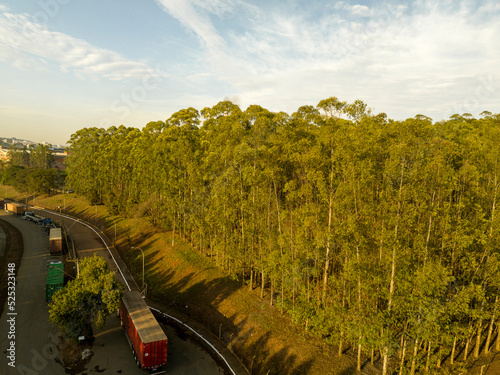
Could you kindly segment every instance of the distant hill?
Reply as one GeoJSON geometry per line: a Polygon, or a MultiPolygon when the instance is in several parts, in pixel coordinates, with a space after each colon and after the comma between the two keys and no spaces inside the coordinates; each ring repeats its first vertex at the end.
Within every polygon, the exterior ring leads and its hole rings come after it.
{"type": "Polygon", "coordinates": [[[38,142],[34,142],[29,140],[15,138],[15,137],[8,138],[6,137],[0,137],[0,146],[3,148],[8,148],[13,144],[18,146],[19,147],[32,145],[38,144],[38,142]]]}

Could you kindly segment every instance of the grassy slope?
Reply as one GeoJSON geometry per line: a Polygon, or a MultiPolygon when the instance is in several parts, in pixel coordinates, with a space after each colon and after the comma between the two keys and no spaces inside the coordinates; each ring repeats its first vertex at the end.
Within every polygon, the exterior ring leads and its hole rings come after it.
{"type": "MultiPolygon", "coordinates": [[[[117,248],[140,285],[142,281],[142,256],[139,250],[134,250],[130,247],[139,247],[145,252],[145,282],[148,287],[148,296],[185,313],[206,326],[217,336],[221,330],[223,341],[238,354],[248,369],[253,368],[253,374],[309,374],[314,375],[341,374],[345,375],[355,373],[355,353],[349,351],[340,358],[336,354],[336,348],[326,345],[316,338],[308,336],[277,309],[269,306],[269,296],[260,299],[260,290],[251,291],[219,270],[210,258],[192,249],[189,243],[177,237],[172,247],[172,233],[160,231],[141,218],[125,218],[110,215],[104,206],[89,206],[86,200],[73,194],[49,196],[39,196],[29,202],[56,210],[66,208],[65,212],[82,218],[100,227],[112,241],[115,237],[115,222],[117,237],[117,248]]],[[[8,187],[0,187],[0,191],[9,197],[25,203],[25,196],[8,187]]],[[[363,369],[364,374],[380,373],[367,360],[363,369]]]]}
{"type": "MultiPolygon", "coordinates": [[[[62,211],[86,220],[102,229],[113,242],[116,222],[117,248],[139,284],[142,284],[142,256],[139,250],[134,250],[130,247],[139,247],[145,252],[145,280],[148,290],[148,297],[158,300],[190,316],[206,326],[218,337],[220,327],[223,341],[236,352],[248,368],[253,367],[253,374],[317,374],[339,374],[353,366],[353,356],[343,356],[339,362],[332,349],[313,338],[305,338],[300,328],[295,326],[286,316],[281,315],[278,309],[269,306],[269,295],[263,301],[259,295],[261,290],[250,291],[221,271],[210,258],[192,249],[189,243],[179,237],[175,237],[175,244],[172,248],[172,233],[160,231],[142,218],[126,218],[110,215],[104,206],[89,206],[86,200],[73,194],[59,194],[52,196],[37,196],[34,200],[29,198],[28,203],[59,211],[59,205],[62,211]]],[[[9,187],[0,186],[1,194],[22,203],[26,202],[26,194],[21,194],[9,187]]]]}

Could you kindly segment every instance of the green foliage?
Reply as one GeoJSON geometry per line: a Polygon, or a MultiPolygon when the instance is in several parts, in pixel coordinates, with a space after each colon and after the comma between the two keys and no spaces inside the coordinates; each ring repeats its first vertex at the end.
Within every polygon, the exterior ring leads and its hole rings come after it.
{"type": "Polygon", "coordinates": [[[58,325],[63,333],[68,337],[76,341],[79,336],[83,335],[88,338],[92,338],[92,323],[99,328],[104,326],[107,317],[118,309],[124,288],[122,284],[119,284],[114,274],[108,268],[106,261],[102,257],[94,256],[81,259],[79,263],[79,275],[76,279],[71,281],[63,288],[54,294],[52,303],[49,304],[50,321],[58,325]]]}
{"type": "Polygon", "coordinates": [[[30,167],[40,169],[47,169],[51,168],[51,166],[54,160],[50,145],[43,145],[39,144],[35,146],[30,146],[30,167]]]}
{"type": "Polygon", "coordinates": [[[16,165],[10,165],[2,172],[2,184],[9,185],[15,187],[18,191],[32,193],[48,194],[51,189],[55,189],[60,182],[60,172],[55,169],[42,169],[26,168],[16,165]]]}
{"type": "Polygon", "coordinates": [[[61,183],[62,175],[58,170],[51,168],[54,159],[49,145],[32,145],[28,148],[18,149],[13,146],[9,149],[10,161],[9,166],[2,171],[2,184],[11,185],[21,192],[36,193],[49,193],[51,189],[55,188],[61,183]]]}
{"type": "Polygon", "coordinates": [[[8,185],[15,186],[16,184],[17,176],[19,171],[24,169],[24,167],[16,165],[9,165],[9,166],[5,168],[2,172],[2,180],[1,180],[3,185],[8,185]]]}
{"type": "Polygon", "coordinates": [[[31,192],[49,194],[51,189],[53,189],[57,186],[58,174],[58,170],[52,169],[31,169],[27,178],[27,191],[31,192]]]}
{"type": "Polygon", "coordinates": [[[9,149],[8,155],[10,159],[10,164],[16,166],[29,167],[30,163],[30,155],[25,145],[22,149],[20,149],[16,148],[13,144],[9,149]]]}
{"type": "Polygon", "coordinates": [[[10,164],[19,166],[28,167],[39,169],[50,169],[54,160],[50,145],[36,144],[38,145],[31,145],[28,147],[25,146],[21,149],[12,146],[9,148],[10,164]]]}
{"type": "Polygon", "coordinates": [[[355,345],[378,350],[383,346],[390,354],[400,349],[401,337],[410,337],[449,349],[452,340],[467,337],[472,327],[492,315],[500,282],[498,192],[500,184],[500,116],[484,111],[480,120],[467,114],[455,115],[448,120],[433,124],[430,118],[420,114],[403,121],[390,120],[385,113],[375,115],[360,99],[350,103],[331,97],[314,106],[304,105],[291,115],[271,112],[257,105],[251,105],[244,111],[226,100],[199,112],[193,108],[180,110],[165,121],[150,122],[143,130],[121,127],[83,129],[72,135],[68,171],[71,186],[94,202],[103,201],[117,213],[138,207],[148,220],[187,239],[229,273],[273,292],[271,299],[311,332],[333,342],[346,340],[355,345]]]}

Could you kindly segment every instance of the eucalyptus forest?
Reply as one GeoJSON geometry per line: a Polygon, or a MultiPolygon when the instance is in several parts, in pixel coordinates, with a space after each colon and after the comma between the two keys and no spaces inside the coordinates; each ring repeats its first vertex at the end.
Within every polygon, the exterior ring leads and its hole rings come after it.
{"type": "Polygon", "coordinates": [[[342,352],[348,347],[356,349],[359,369],[362,356],[380,360],[384,372],[411,373],[435,372],[445,361],[450,364],[500,348],[499,329],[500,245],[499,218],[496,199],[500,182],[500,116],[484,111],[478,120],[468,113],[437,122],[421,114],[403,121],[390,120],[384,113],[375,114],[360,100],[349,104],[334,97],[320,101],[317,106],[304,105],[291,115],[251,105],[244,111],[228,100],[199,111],[191,107],[177,112],[165,121],[149,122],[142,130],[132,127],[84,128],[71,135],[66,184],[94,204],[105,204],[114,214],[139,215],[172,234],[172,243],[179,236],[186,239],[226,272],[250,288],[260,290],[261,296],[290,316],[310,334],[319,336],[342,352]]]}

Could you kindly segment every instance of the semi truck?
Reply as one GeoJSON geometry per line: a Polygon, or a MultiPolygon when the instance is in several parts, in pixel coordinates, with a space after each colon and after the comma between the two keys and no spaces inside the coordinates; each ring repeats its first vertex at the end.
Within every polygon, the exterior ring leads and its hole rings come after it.
{"type": "Polygon", "coordinates": [[[37,224],[41,224],[44,220],[45,218],[41,216],[37,215],[32,211],[25,211],[22,213],[22,217],[23,219],[31,221],[37,224]]]}
{"type": "Polygon", "coordinates": [[[42,227],[47,235],[50,235],[50,231],[52,228],[56,228],[55,224],[53,224],[51,218],[45,218],[42,223],[42,227]]]}
{"type": "Polygon", "coordinates": [[[4,209],[5,202],[4,199],[0,199],[0,209],[4,209]]]}
{"type": "Polygon", "coordinates": [[[48,269],[48,272],[46,284],[46,301],[51,303],[53,294],[64,287],[64,264],[60,261],[57,262],[50,262],[48,269]]]}
{"type": "Polygon", "coordinates": [[[50,230],[49,239],[49,243],[50,255],[57,255],[61,254],[63,249],[62,242],[62,235],[61,228],[51,228],[50,230]]]}
{"type": "Polygon", "coordinates": [[[21,215],[24,211],[25,210],[25,206],[15,203],[6,203],[6,210],[12,213],[17,215],[21,215]]]}
{"type": "Polygon", "coordinates": [[[138,291],[125,291],[120,306],[119,313],[122,324],[125,330],[125,334],[134,354],[137,364],[141,369],[149,371],[152,374],[161,374],[166,372],[162,368],[167,362],[167,347],[168,341],[167,337],[148,307],[141,295],[138,291]]]}
{"type": "Polygon", "coordinates": [[[44,218],[43,222],[42,223],[42,227],[45,228],[53,225],[52,220],[51,218],[44,218]]]}

